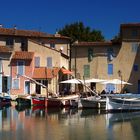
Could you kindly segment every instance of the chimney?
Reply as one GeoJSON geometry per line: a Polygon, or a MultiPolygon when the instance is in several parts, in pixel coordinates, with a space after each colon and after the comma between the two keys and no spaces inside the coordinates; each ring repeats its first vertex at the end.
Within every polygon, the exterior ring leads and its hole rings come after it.
{"type": "Polygon", "coordinates": [[[3,26],[4,25],[0,24],[0,28],[3,28],[3,26]]]}
{"type": "Polygon", "coordinates": [[[17,26],[15,24],[14,27],[15,31],[17,28],[17,26]]]}
{"type": "Polygon", "coordinates": [[[61,36],[58,32],[56,28],[56,30],[55,37],[61,37],[61,36]]]}

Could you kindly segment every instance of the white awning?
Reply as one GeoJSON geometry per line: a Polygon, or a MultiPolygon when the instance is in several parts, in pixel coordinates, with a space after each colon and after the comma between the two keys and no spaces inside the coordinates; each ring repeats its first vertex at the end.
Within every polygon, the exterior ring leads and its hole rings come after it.
{"type": "Polygon", "coordinates": [[[121,84],[126,85],[124,84],[131,85],[133,84],[123,81],[122,81],[118,79],[113,79],[111,80],[107,80],[103,82],[100,83],[103,84],[114,84],[118,85],[121,84]]]}
{"type": "Polygon", "coordinates": [[[70,83],[73,84],[71,83],[78,84],[82,84],[83,82],[83,80],[77,79],[71,79],[63,81],[59,82],[62,83],[62,84],[65,83],[70,83]]]}

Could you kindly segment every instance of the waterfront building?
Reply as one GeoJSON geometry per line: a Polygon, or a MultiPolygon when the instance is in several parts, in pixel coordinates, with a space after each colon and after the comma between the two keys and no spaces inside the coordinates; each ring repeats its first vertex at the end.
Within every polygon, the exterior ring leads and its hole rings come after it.
{"type": "Polygon", "coordinates": [[[3,28],[1,25],[0,30],[0,93],[4,92],[12,94],[24,94],[28,93],[29,94],[33,93],[46,94],[46,89],[41,87],[37,84],[35,84],[31,83],[31,78],[39,82],[40,83],[47,85],[48,89],[47,90],[50,92],[56,93],[59,89],[58,81],[59,77],[59,74],[62,67],[69,69],[69,60],[70,42],[70,38],[62,36],[57,33],[54,35],[47,34],[39,31],[19,30],[15,27],[10,29],[6,28],[3,28]],[[22,77],[25,76],[27,77],[22,77]]]}
{"type": "Polygon", "coordinates": [[[82,79],[89,79],[93,78],[106,79],[119,79],[133,84],[132,86],[128,85],[121,85],[105,84],[107,85],[101,84],[91,83],[91,85],[90,85],[92,89],[95,87],[97,91],[101,92],[101,91],[105,89],[108,92],[112,91],[117,92],[123,92],[125,91],[135,93],[140,93],[140,68],[139,70],[140,64],[139,60],[140,56],[140,50],[139,52],[140,44],[140,23],[135,23],[137,24],[121,24],[120,29],[120,38],[116,40],[107,41],[101,42],[75,42],[71,47],[71,68],[74,72],[75,73],[75,77],[82,79]]]}

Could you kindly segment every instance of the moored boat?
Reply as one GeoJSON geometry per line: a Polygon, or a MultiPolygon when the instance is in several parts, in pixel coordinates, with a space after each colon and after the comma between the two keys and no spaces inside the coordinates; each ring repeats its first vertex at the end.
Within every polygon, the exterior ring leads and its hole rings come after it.
{"type": "Polygon", "coordinates": [[[16,99],[17,105],[22,106],[27,105],[25,106],[30,106],[31,104],[31,96],[29,95],[18,95],[18,97],[16,99]]]}
{"type": "Polygon", "coordinates": [[[35,106],[45,106],[45,102],[46,98],[44,97],[38,97],[34,96],[36,97],[32,97],[32,105],[35,106]]]}
{"type": "Polygon", "coordinates": [[[4,96],[2,97],[1,95],[0,100],[0,106],[4,107],[3,106],[11,105],[11,98],[8,96],[4,96]]]}
{"type": "Polygon", "coordinates": [[[120,98],[114,97],[115,98],[111,97],[107,97],[106,100],[106,110],[109,111],[121,111],[119,110],[123,111],[127,111],[140,110],[140,98],[133,98],[135,97],[131,98],[133,97],[129,98],[126,98],[122,97],[124,98],[120,98]]]}
{"type": "Polygon", "coordinates": [[[98,102],[101,98],[100,96],[87,96],[89,97],[81,98],[80,99],[78,103],[78,108],[98,108],[99,105],[98,102]]]}
{"type": "Polygon", "coordinates": [[[46,98],[46,106],[49,107],[77,107],[78,105],[78,103],[79,95],[68,95],[68,96],[53,98],[46,98]]]}

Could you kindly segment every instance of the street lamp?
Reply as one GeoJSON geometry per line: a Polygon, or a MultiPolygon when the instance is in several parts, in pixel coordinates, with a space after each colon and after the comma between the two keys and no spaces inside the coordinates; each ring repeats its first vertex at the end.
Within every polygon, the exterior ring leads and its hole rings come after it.
{"type": "Polygon", "coordinates": [[[122,71],[120,70],[118,70],[118,74],[121,79],[121,91],[120,94],[122,91],[122,71]]]}

